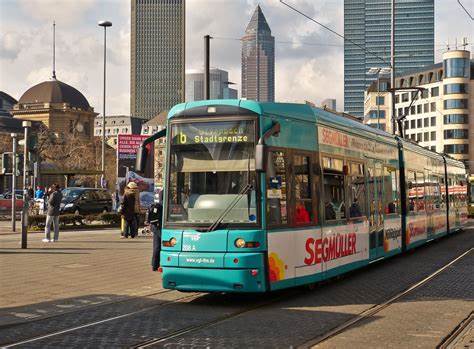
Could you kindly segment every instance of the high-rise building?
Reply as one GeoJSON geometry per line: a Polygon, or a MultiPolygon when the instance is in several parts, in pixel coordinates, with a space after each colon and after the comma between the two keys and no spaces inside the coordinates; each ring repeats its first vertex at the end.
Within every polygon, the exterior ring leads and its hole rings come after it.
{"type": "MultiPolygon", "coordinates": [[[[344,33],[346,40],[344,46],[344,110],[349,113],[362,118],[364,111],[364,91],[377,77],[367,73],[370,68],[388,67],[390,63],[391,9],[391,1],[383,0],[344,0],[344,33]],[[351,42],[357,43],[359,47],[351,42]]],[[[396,75],[405,71],[421,68],[434,63],[434,0],[404,0],[395,2],[395,71],[396,75]]]]}
{"type": "Polygon", "coordinates": [[[184,101],[185,67],[185,0],[131,0],[131,116],[147,119],[151,119],[164,110],[168,110],[174,105],[184,101]]]}
{"type": "Polygon", "coordinates": [[[274,101],[275,97],[275,83],[274,72],[275,60],[274,38],[271,34],[270,28],[262,12],[260,6],[257,6],[246,29],[245,34],[242,38],[242,68],[241,85],[242,89],[241,94],[243,98],[261,101],[274,101]]]}
{"type": "MultiPolygon", "coordinates": [[[[237,98],[237,90],[228,87],[231,83],[228,79],[228,72],[220,69],[210,69],[210,99],[233,99],[237,98]]],[[[186,73],[186,93],[185,97],[186,102],[202,100],[204,99],[204,73],[200,72],[195,73],[186,73]]]]}

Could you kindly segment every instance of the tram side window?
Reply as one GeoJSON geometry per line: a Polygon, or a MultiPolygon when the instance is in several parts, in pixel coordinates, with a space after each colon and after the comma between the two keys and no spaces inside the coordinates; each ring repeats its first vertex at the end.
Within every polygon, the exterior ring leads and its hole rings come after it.
{"type": "Polygon", "coordinates": [[[417,192],[417,211],[425,211],[425,198],[426,194],[424,178],[424,174],[420,172],[416,172],[417,192]]]}
{"type": "Polygon", "coordinates": [[[417,193],[416,176],[415,172],[410,171],[409,170],[407,174],[408,192],[408,211],[411,212],[416,212],[417,210],[417,193]]]}
{"type": "Polygon", "coordinates": [[[349,169],[350,172],[347,178],[348,184],[348,197],[349,217],[353,219],[360,218],[366,216],[366,189],[364,171],[364,165],[359,163],[354,163],[350,162],[349,169]]]}
{"type": "Polygon", "coordinates": [[[455,207],[455,203],[454,188],[454,179],[452,175],[448,178],[448,189],[449,201],[449,205],[451,208],[455,207]]]}
{"type": "Polygon", "coordinates": [[[444,177],[440,176],[439,178],[438,176],[439,183],[438,187],[440,192],[440,207],[441,209],[445,209],[446,207],[446,196],[445,189],[446,189],[445,185],[445,181],[444,177]]]}
{"type": "Polygon", "coordinates": [[[266,186],[267,194],[267,221],[269,225],[286,225],[288,221],[287,218],[287,201],[286,168],[286,164],[285,153],[281,151],[271,151],[268,153],[266,186]]]}
{"type": "Polygon", "coordinates": [[[343,160],[341,159],[327,157],[323,157],[323,176],[324,198],[324,215],[326,221],[345,219],[345,204],[344,206],[345,198],[343,164],[343,160]]]}
{"type": "Polygon", "coordinates": [[[398,189],[397,172],[395,168],[388,167],[384,167],[384,171],[383,182],[385,197],[384,201],[385,209],[385,214],[394,214],[398,213],[399,197],[398,189]]]}
{"type": "Polygon", "coordinates": [[[309,224],[313,220],[311,187],[310,174],[310,159],[308,156],[296,155],[293,158],[294,181],[295,199],[295,224],[298,225],[309,224]]]}
{"type": "Polygon", "coordinates": [[[441,197],[439,182],[439,177],[437,176],[432,176],[431,185],[431,199],[432,209],[440,209],[441,197]]]}

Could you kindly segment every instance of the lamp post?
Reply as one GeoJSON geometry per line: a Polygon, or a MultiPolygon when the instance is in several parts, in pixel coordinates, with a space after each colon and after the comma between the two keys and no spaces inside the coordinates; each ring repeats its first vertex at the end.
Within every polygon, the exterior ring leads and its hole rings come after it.
{"type": "Polygon", "coordinates": [[[23,121],[22,125],[24,129],[24,152],[23,175],[23,205],[21,219],[21,248],[26,250],[27,246],[27,236],[28,218],[29,200],[31,199],[28,194],[28,188],[27,190],[28,182],[28,177],[29,173],[28,168],[28,130],[32,125],[31,121],[23,121]]]}
{"type": "Polygon", "coordinates": [[[12,222],[11,220],[12,226],[12,231],[15,232],[16,230],[16,191],[17,169],[17,134],[13,133],[11,133],[12,141],[12,150],[13,154],[12,159],[12,181],[11,191],[12,193],[11,204],[12,222]]]}
{"type": "Polygon", "coordinates": [[[103,75],[104,73],[103,80],[103,107],[102,130],[102,141],[101,162],[101,172],[102,170],[101,179],[101,187],[103,187],[105,182],[105,126],[106,104],[106,31],[107,27],[111,27],[112,23],[109,21],[98,21],[98,25],[104,28],[104,45],[103,60],[104,58],[103,65],[103,75]]]}

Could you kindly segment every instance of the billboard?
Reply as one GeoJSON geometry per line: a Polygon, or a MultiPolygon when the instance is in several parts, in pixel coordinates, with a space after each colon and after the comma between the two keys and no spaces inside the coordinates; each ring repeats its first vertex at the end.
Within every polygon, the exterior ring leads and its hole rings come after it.
{"type": "Polygon", "coordinates": [[[154,151],[153,142],[147,145],[149,155],[144,173],[140,175],[135,172],[136,151],[140,145],[148,136],[124,134],[119,134],[117,141],[117,180],[116,189],[120,198],[123,196],[126,185],[131,181],[136,182],[140,192],[140,203],[143,208],[149,207],[153,203],[154,191],[154,151]]]}

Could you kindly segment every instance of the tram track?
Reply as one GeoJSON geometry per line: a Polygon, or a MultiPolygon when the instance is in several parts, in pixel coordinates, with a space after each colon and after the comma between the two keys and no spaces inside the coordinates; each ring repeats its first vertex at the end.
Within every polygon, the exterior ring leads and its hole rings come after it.
{"type": "MultiPolygon", "coordinates": [[[[202,294],[194,294],[188,294],[176,299],[157,304],[137,310],[99,320],[68,328],[36,336],[19,341],[6,344],[1,346],[2,349],[11,348],[36,342],[57,336],[74,332],[83,329],[107,323],[113,321],[136,315],[142,313],[181,302],[186,300],[190,300],[202,296],[202,294]]],[[[148,296],[173,292],[173,290],[165,290],[148,295],[148,296]]],[[[57,314],[48,318],[38,319],[37,321],[45,320],[65,314],[57,314]]],[[[22,324],[32,323],[31,322],[23,322],[22,324]]],[[[119,301],[108,304],[119,303],[119,301]]],[[[126,301],[130,301],[133,299],[127,299],[126,301]]]]}
{"type": "MultiPolygon", "coordinates": [[[[341,324],[321,335],[298,346],[298,348],[304,349],[314,347],[342,333],[357,324],[372,317],[398,300],[419,288],[438,276],[458,261],[474,251],[472,247],[467,250],[425,278],[400,292],[383,302],[373,306],[357,315],[351,319],[341,324]]],[[[464,326],[460,331],[458,334],[464,330],[464,326]]],[[[469,320],[465,326],[469,324],[469,320]]]]}
{"type": "Polygon", "coordinates": [[[469,314],[469,316],[460,323],[449,335],[445,337],[437,347],[437,349],[448,349],[455,348],[459,341],[463,341],[463,337],[468,334],[467,332],[474,329],[474,311],[469,314]]]}

